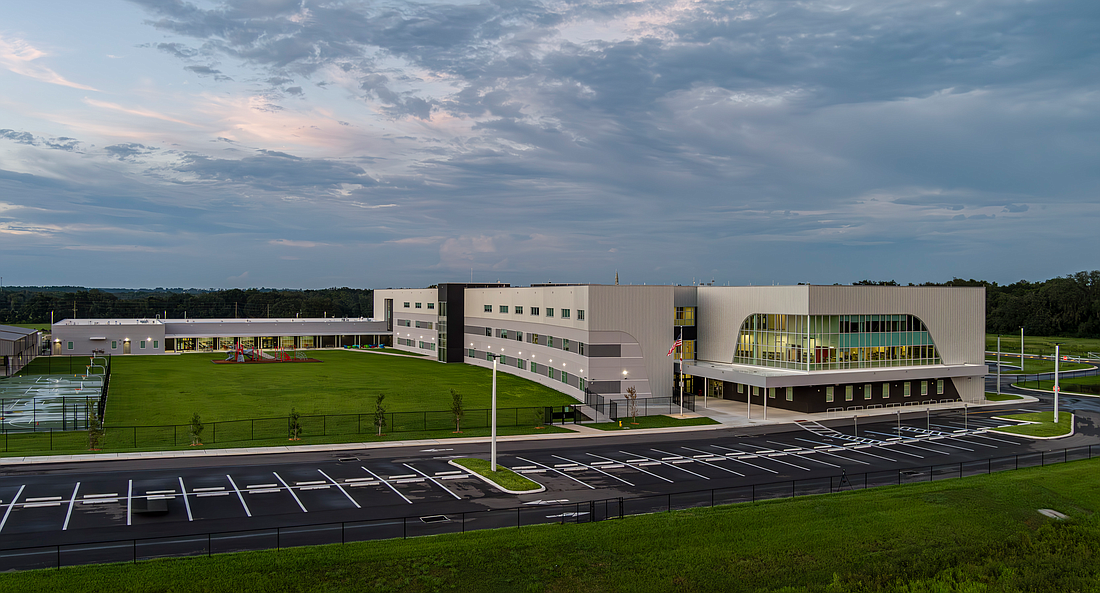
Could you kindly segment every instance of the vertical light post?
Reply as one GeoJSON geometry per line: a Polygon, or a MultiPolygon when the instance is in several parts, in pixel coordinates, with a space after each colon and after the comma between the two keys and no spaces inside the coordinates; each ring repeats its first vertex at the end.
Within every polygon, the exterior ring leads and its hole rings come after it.
{"type": "Polygon", "coordinates": [[[1059,419],[1059,372],[1060,350],[1060,345],[1056,344],[1054,372],[1054,422],[1057,426],[1059,419]]]}
{"type": "Polygon", "coordinates": [[[487,352],[487,356],[491,358],[493,362],[491,406],[491,456],[490,463],[492,472],[497,472],[497,370],[498,360],[501,355],[496,354],[491,352],[487,352]]]}
{"type": "Polygon", "coordinates": [[[1020,371],[1022,376],[1024,373],[1024,328],[1022,325],[1020,334],[1021,336],[1020,353],[1020,371]]]}
{"type": "Polygon", "coordinates": [[[998,336],[997,343],[997,393],[999,397],[1001,394],[1001,336],[998,336]]]}

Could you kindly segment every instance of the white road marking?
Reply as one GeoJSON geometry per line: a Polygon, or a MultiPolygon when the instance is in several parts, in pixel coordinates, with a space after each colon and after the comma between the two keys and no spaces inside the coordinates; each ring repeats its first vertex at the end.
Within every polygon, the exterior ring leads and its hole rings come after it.
{"type": "MultiPolygon", "coordinates": [[[[679,466],[666,462],[652,458],[646,458],[650,462],[665,465],[696,476],[708,480],[712,479],[711,478],[702,474],[697,473],[679,466]]],[[[624,451],[618,451],[625,455],[631,455],[631,453],[624,451]]]]}
{"type": "Polygon", "coordinates": [[[553,457],[574,463],[592,470],[622,482],[630,486],[635,486],[635,484],[615,475],[609,473],[600,468],[593,465],[584,464],[581,462],[575,462],[570,459],[556,455],[553,455],[553,457]]]}
{"type": "Polygon", "coordinates": [[[83,496],[85,499],[104,498],[109,498],[113,497],[117,498],[119,496],[118,493],[111,493],[107,494],[87,494],[83,496]]]}
{"type": "Polygon", "coordinates": [[[59,501],[63,500],[63,496],[52,496],[48,497],[32,497],[25,499],[25,502],[32,503],[36,502],[55,501],[59,501]]]}
{"type": "Polygon", "coordinates": [[[430,477],[425,473],[418,469],[412,466],[407,463],[401,464],[416,472],[420,474],[436,485],[443,489],[450,494],[456,499],[461,500],[461,496],[458,495],[450,490],[440,483],[435,479],[430,477]]]}
{"type": "Polygon", "coordinates": [[[276,472],[272,472],[279,482],[281,482],[288,492],[294,499],[303,512],[309,512],[291,488],[276,472]]]}
{"type": "Polygon", "coordinates": [[[361,466],[361,468],[372,476],[378,481],[384,484],[397,494],[404,500],[409,504],[413,504],[411,500],[406,497],[391,484],[373,472],[361,466]]]}
{"type": "Polygon", "coordinates": [[[318,469],[318,472],[334,485],[358,508],[362,508],[360,504],[348,493],[344,489],[342,486],[320,469],[318,469]]]}
{"type": "MultiPolygon", "coordinates": [[[[890,440],[884,442],[877,446],[884,448],[888,446],[902,445],[901,440],[890,440]]],[[[890,452],[915,457],[922,459],[924,458],[923,456],[893,449],[889,449],[890,452]]],[[[866,430],[864,434],[876,434],[884,436],[888,436],[893,439],[897,439],[897,438],[888,433],[883,433],[875,431],[866,430]]]]}
{"type": "Polygon", "coordinates": [[[837,468],[840,468],[841,466],[808,456],[811,454],[815,454],[822,453],[822,451],[800,447],[794,449],[784,449],[787,451],[796,451],[801,455],[800,459],[826,465],[837,468]]]}
{"type": "Polygon", "coordinates": [[[271,488],[275,488],[279,485],[275,483],[270,484],[266,484],[248,485],[245,487],[250,490],[252,489],[271,488]]]}
{"type": "Polygon", "coordinates": [[[163,490],[147,491],[146,494],[149,495],[172,494],[173,494],[177,491],[173,489],[174,490],[163,490]]]}
{"type": "Polygon", "coordinates": [[[21,485],[15,496],[9,504],[0,523],[0,530],[1,532],[8,519],[10,513],[12,509],[16,503],[23,492],[26,485],[21,485]]]}
{"type": "Polygon", "coordinates": [[[549,470],[554,471],[565,477],[570,479],[591,489],[595,489],[595,487],[584,482],[558,469],[524,458],[516,456],[516,458],[527,463],[542,467],[549,470]]]}
{"type": "Polygon", "coordinates": [[[215,492],[206,492],[194,494],[194,496],[198,498],[207,497],[212,497],[229,496],[231,493],[227,491],[219,491],[215,492]]]}
{"type": "Polygon", "coordinates": [[[74,488],[74,490],[69,502],[69,505],[63,525],[63,531],[67,530],[70,520],[72,511],[79,488],[81,483],[77,482],[74,488]]]}
{"type": "MultiPolygon", "coordinates": [[[[784,461],[779,459],[775,459],[774,456],[769,456],[768,459],[770,461],[787,465],[806,471],[811,471],[809,468],[792,463],[784,461]]],[[[747,452],[725,447],[723,447],[716,445],[711,445],[715,447],[737,453],[745,454],[747,452]]]]}
{"type": "Polygon", "coordinates": [[[233,480],[230,475],[227,474],[226,477],[229,481],[237,495],[243,508],[246,513],[246,517],[252,517],[251,513],[246,503],[240,490],[237,486],[233,480]]]}
{"type": "MultiPolygon", "coordinates": [[[[734,474],[741,477],[745,477],[744,474],[735,471],[718,465],[711,462],[703,459],[696,458],[692,460],[714,468],[730,473],[734,474]]],[[[652,449],[655,451],[666,454],[670,455],[671,453],[662,450],[652,449]]],[[[692,451],[692,449],[685,447],[681,447],[687,450],[692,451]]]]}
{"type": "Polygon", "coordinates": [[[180,486],[180,490],[185,504],[185,508],[188,516],[189,522],[193,521],[193,517],[188,498],[187,493],[182,477],[178,477],[179,482],[180,486]]]}
{"type": "Polygon", "coordinates": [[[205,487],[203,488],[193,488],[192,491],[193,493],[206,492],[211,492],[222,491],[226,489],[223,487],[205,487]]]}
{"type": "Polygon", "coordinates": [[[132,501],[133,483],[132,479],[128,480],[127,501],[127,526],[132,526],[132,501]]]}

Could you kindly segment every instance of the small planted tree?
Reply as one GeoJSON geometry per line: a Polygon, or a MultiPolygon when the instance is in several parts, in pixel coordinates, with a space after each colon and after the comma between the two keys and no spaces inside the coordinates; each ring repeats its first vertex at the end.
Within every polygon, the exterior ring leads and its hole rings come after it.
{"type": "Polygon", "coordinates": [[[464,413],[463,398],[461,394],[452,388],[450,392],[452,396],[451,411],[454,417],[456,424],[456,433],[461,433],[461,420],[464,413]]]}
{"type": "Polygon", "coordinates": [[[86,411],[88,422],[88,434],[89,450],[96,451],[100,450],[102,438],[104,434],[104,429],[97,413],[95,404],[88,402],[86,411]]]}
{"type": "Polygon", "coordinates": [[[381,437],[383,429],[386,425],[385,409],[383,405],[385,395],[380,393],[376,399],[376,409],[374,415],[374,423],[377,429],[377,435],[381,437]]]}
{"type": "Polygon", "coordinates": [[[534,409],[534,413],[535,429],[538,430],[544,428],[545,420],[545,415],[546,415],[544,407],[538,407],[534,409]]]}
{"type": "Polygon", "coordinates": [[[201,436],[204,429],[204,425],[198,412],[194,412],[189,424],[189,432],[191,441],[190,446],[202,446],[201,436]]]}
{"type": "Polygon", "coordinates": [[[288,419],[288,425],[289,441],[296,441],[300,440],[300,436],[302,431],[302,427],[300,421],[300,412],[299,414],[293,406],[288,419]]]}
{"type": "Polygon", "coordinates": [[[632,418],[632,424],[638,425],[637,418],[637,391],[635,386],[629,386],[626,391],[626,397],[628,404],[628,413],[632,418]]]}

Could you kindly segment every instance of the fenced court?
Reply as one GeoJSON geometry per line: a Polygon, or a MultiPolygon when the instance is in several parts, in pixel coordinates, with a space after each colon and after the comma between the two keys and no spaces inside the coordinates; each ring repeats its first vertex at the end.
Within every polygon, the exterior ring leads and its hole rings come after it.
{"type": "Polygon", "coordinates": [[[0,381],[0,432],[18,432],[48,430],[74,430],[87,429],[89,425],[89,414],[96,414],[106,375],[75,376],[71,375],[47,375],[43,376],[15,377],[0,381]]]}

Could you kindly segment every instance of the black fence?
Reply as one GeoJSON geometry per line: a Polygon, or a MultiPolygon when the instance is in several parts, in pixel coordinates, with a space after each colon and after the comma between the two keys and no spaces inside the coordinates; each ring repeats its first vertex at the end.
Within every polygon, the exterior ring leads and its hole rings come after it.
{"type": "MultiPolygon", "coordinates": [[[[251,441],[285,441],[292,436],[292,420],[288,417],[274,417],[211,422],[205,423],[199,438],[204,445],[243,443],[251,441]]],[[[100,449],[165,449],[191,445],[191,424],[151,426],[106,426],[98,442],[100,449]]],[[[88,449],[88,434],[83,432],[52,429],[32,431],[7,430],[0,437],[4,453],[64,450],[80,451],[88,449]]],[[[373,413],[352,414],[303,415],[298,418],[299,439],[344,435],[375,435],[378,431],[373,413]]],[[[578,406],[497,408],[497,427],[531,427],[554,424],[577,423],[588,420],[578,406]]],[[[419,411],[415,412],[389,412],[384,414],[385,422],[382,433],[454,431],[457,427],[452,411],[419,411]]],[[[491,427],[491,409],[476,409],[464,411],[460,426],[463,430],[491,427]]]]}
{"type": "Polygon", "coordinates": [[[41,432],[48,433],[86,430],[90,428],[91,415],[102,420],[107,401],[111,376],[112,358],[110,354],[99,354],[92,356],[37,356],[23,371],[32,371],[36,375],[65,375],[102,377],[102,382],[98,396],[92,397],[68,396],[32,397],[27,410],[28,398],[0,398],[0,410],[6,416],[10,410],[17,410],[24,422],[13,426],[12,418],[4,418],[0,425],[0,432],[17,434],[41,432]],[[101,367],[103,372],[91,372],[94,367],[101,367]]]}
{"type": "Polygon", "coordinates": [[[362,521],[335,522],[274,528],[135,539],[92,541],[59,545],[0,549],[0,571],[40,569],[103,563],[135,562],[168,557],[201,556],[224,553],[426,536],[486,529],[516,528],[551,523],[587,523],[638,515],[831,493],[900,484],[935,481],[1089,459],[1100,452],[1100,445],[919,467],[841,475],[635,497],[620,497],[564,504],[556,504],[362,521]]]}
{"type": "MultiPolygon", "coordinates": [[[[696,395],[684,393],[681,400],[681,395],[662,397],[639,398],[635,400],[637,416],[646,416],[658,414],[670,414],[679,413],[683,410],[695,412],[696,406],[696,395]]],[[[629,418],[632,414],[630,400],[624,397],[616,397],[601,395],[586,389],[585,394],[585,403],[599,415],[603,415],[613,421],[623,418],[629,418]]]]}

